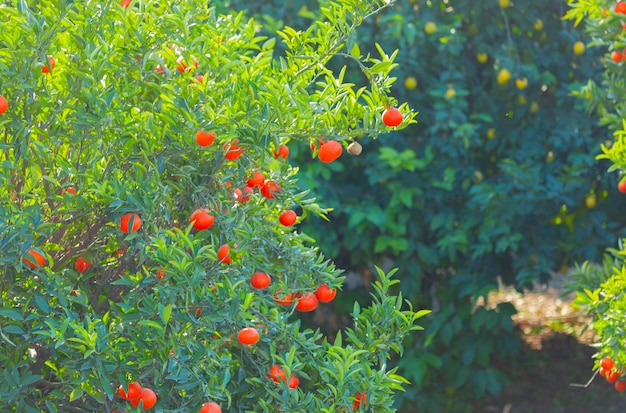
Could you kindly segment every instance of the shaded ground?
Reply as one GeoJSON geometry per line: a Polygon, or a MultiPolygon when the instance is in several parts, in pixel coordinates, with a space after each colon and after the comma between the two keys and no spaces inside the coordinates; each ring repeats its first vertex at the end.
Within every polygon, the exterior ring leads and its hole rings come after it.
{"type": "Polygon", "coordinates": [[[584,385],[592,376],[593,361],[591,357],[595,351],[590,345],[595,339],[593,331],[582,332],[589,323],[585,317],[572,308],[569,298],[562,298],[559,288],[544,288],[538,291],[521,295],[511,290],[502,290],[490,296],[489,305],[502,301],[510,301],[517,307],[518,313],[514,318],[525,343],[520,359],[502,367],[511,370],[512,383],[504,389],[500,397],[496,399],[486,399],[476,404],[475,412],[498,413],[626,413],[626,392],[619,393],[601,377],[597,376],[588,387],[577,387],[570,384],[584,385]]]}

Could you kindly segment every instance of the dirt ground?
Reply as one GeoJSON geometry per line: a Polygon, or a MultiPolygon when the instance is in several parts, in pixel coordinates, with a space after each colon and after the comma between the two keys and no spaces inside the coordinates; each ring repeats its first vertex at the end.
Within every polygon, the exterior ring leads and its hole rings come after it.
{"type": "Polygon", "coordinates": [[[525,344],[519,359],[513,361],[506,368],[512,372],[512,383],[504,389],[500,397],[482,400],[476,404],[475,412],[496,413],[609,413],[626,412],[626,392],[618,393],[603,377],[597,376],[587,387],[583,387],[593,376],[592,370],[594,349],[590,346],[596,338],[590,329],[583,333],[590,320],[571,306],[571,297],[562,297],[562,291],[558,287],[540,288],[522,295],[511,289],[503,289],[493,294],[488,301],[488,306],[503,301],[511,301],[516,307],[519,313],[513,317],[525,344]]]}

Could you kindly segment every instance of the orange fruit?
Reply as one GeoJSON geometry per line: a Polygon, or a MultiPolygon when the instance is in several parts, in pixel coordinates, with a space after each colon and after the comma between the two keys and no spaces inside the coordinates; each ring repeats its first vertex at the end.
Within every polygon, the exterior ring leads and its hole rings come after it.
{"type": "Polygon", "coordinates": [[[122,0],[120,4],[122,8],[128,8],[130,6],[131,0],[122,0]]]}
{"type": "Polygon", "coordinates": [[[42,67],[41,72],[45,74],[49,74],[54,68],[55,66],[55,61],[53,57],[49,56],[48,58],[48,62],[42,67]]]}
{"type": "Polygon", "coordinates": [[[253,176],[248,179],[247,181],[247,185],[252,188],[261,188],[265,182],[265,178],[264,174],[258,171],[253,171],[253,176]]]}
{"type": "Polygon", "coordinates": [[[222,413],[222,409],[221,408],[217,403],[213,402],[203,403],[202,407],[198,413],[222,413]]]}
{"type": "Polygon", "coordinates": [[[261,188],[261,194],[265,197],[269,199],[271,199],[275,198],[276,194],[281,191],[281,188],[279,184],[272,181],[266,180],[261,188]]]}
{"type": "Polygon", "coordinates": [[[276,151],[274,152],[274,156],[275,158],[279,158],[286,159],[289,155],[289,148],[285,145],[280,145],[276,151]]]}
{"type": "Polygon", "coordinates": [[[251,345],[256,344],[259,340],[259,332],[254,328],[248,327],[240,330],[237,337],[240,343],[246,345],[251,345]]]}
{"type": "Polygon", "coordinates": [[[26,253],[24,257],[22,257],[22,261],[32,269],[46,265],[46,260],[45,256],[38,251],[34,249],[29,249],[26,253]]]}
{"type": "Polygon", "coordinates": [[[214,225],[215,217],[209,214],[209,209],[197,209],[191,214],[190,219],[190,223],[192,223],[194,229],[199,230],[205,230],[210,228],[214,225]]]}
{"type": "Polygon", "coordinates": [[[297,219],[297,217],[296,213],[292,210],[286,210],[288,211],[283,211],[279,216],[279,220],[282,225],[285,226],[293,226],[297,219]]]}
{"type": "Polygon", "coordinates": [[[123,399],[129,400],[138,399],[142,396],[142,386],[137,382],[133,382],[128,385],[128,392],[125,391],[122,385],[119,386],[118,392],[119,396],[123,399]]]}
{"type": "Polygon", "coordinates": [[[279,293],[283,290],[279,288],[275,293],[274,295],[274,299],[276,303],[282,306],[288,306],[292,304],[293,302],[293,294],[291,293],[280,295],[279,293]]]}
{"type": "Polygon", "coordinates": [[[126,213],[121,217],[119,228],[124,233],[134,232],[138,230],[141,226],[142,222],[138,214],[132,213],[126,213]],[[132,226],[130,225],[132,221],[132,226]]]}
{"type": "Polygon", "coordinates": [[[4,96],[0,96],[0,114],[1,114],[5,113],[8,108],[8,101],[4,96]]]}
{"type": "Polygon", "coordinates": [[[148,388],[143,388],[140,397],[132,399],[130,399],[131,403],[134,407],[138,407],[141,402],[142,404],[142,409],[148,409],[153,408],[157,401],[157,397],[154,391],[148,388]]]}
{"type": "Polygon", "coordinates": [[[359,407],[361,403],[361,402],[366,403],[367,398],[366,393],[364,393],[358,392],[353,403],[353,410],[357,410],[359,407]]]}
{"type": "Polygon", "coordinates": [[[325,163],[329,163],[334,161],[341,156],[343,149],[342,145],[338,142],[333,140],[329,140],[320,143],[320,147],[318,153],[318,157],[321,161],[325,163]]]}
{"type": "Polygon", "coordinates": [[[250,280],[251,285],[255,288],[258,289],[263,289],[268,287],[271,283],[271,278],[267,273],[263,272],[255,272],[252,276],[250,280]]]}
{"type": "Polygon", "coordinates": [[[213,131],[209,131],[209,132],[203,130],[199,130],[196,134],[196,141],[200,146],[205,147],[211,145],[214,141],[215,137],[215,133],[213,131]]]}
{"type": "Polygon", "coordinates": [[[240,146],[236,144],[240,141],[238,139],[234,139],[232,142],[228,142],[224,144],[223,148],[226,152],[224,156],[225,156],[226,159],[231,160],[235,160],[240,157],[243,153],[244,149],[240,146]]]}
{"type": "Polygon", "coordinates": [[[232,262],[232,259],[229,254],[230,254],[230,248],[228,244],[223,244],[218,248],[217,255],[219,260],[224,263],[229,264],[232,262]]]}
{"type": "Polygon", "coordinates": [[[91,265],[91,263],[83,258],[84,257],[80,257],[76,260],[75,265],[75,267],[78,272],[83,273],[87,272],[91,265]]]}
{"type": "Polygon", "coordinates": [[[270,366],[268,378],[278,383],[281,380],[286,381],[286,375],[284,371],[280,365],[277,364],[270,366]]]}
{"type": "Polygon", "coordinates": [[[382,117],[383,123],[387,126],[391,127],[395,127],[401,124],[403,119],[403,116],[400,110],[396,108],[391,107],[384,110],[382,117]]]}
{"type": "Polygon", "coordinates": [[[317,307],[319,302],[315,294],[308,292],[304,292],[306,293],[296,295],[296,299],[297,303],[296,306],[296,310],[303,312],[308,312],[312,311],[317,307]]]}
{"type": "Polygon", "coordinates": [[[299,385],[299,380],[296,376],[292,375],[289,380],[288,387],[294,389],[298,387],[299,385]]]}
{"type": "Polygon", "coordinates": [[[332,301],[335,297],[337,292],[335,289],[331,289],[327,284],[321,284],[316,291],[315,294],[317,298],[320,302],[326,303],[332,301]]]}

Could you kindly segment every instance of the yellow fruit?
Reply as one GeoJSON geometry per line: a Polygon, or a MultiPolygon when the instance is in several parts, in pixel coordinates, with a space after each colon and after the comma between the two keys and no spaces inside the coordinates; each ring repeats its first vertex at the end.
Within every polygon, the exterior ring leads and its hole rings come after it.
{"type": "Polygon", "coordinates": [[[541,31],[543,28],[543,23],[541,19],[537,19],[533,26],[533,28],[537,31],[541,31]]]}
{"type": "Polygon", "coordinates": [[[525,89],[527,87],[528,83],[527,77],[522,79],[516,79],[515,83],[517,88],[521,90],[525,89]]]}
{"type": "Polygon", "coordinates": [[[430,35],[436,32],[437,28],[437,25],[433,22],[430,21],[426,23],[424,27],[424,30],[426,34],[430,35]]]}
{"type": "Polygon", "coordinates": [[[526,98],[524,97],[526,96],[519,96],[518,101],[519,105],[525,105],[527,102],[526,98]]]}
{"type": "Polygon", "coordinates": [[[550,163],[553,162],[554,158],[554,153],[551,151],[549,151],[546,155],[546,163],[550,163]]]}
{"type": "Polygon", "coordinates": [[[495,138],[495,130],[494,128],[490,128],[487,132],[487,138],[490,139],[490,140],[495,138]]]}
{"type": "Polygon", "coordinates": [[[505,68],[504,68],[502,69],[501,69],[497,76],[497,82],[501,85],[507,84],[511,77],[511,76],[510,72],[505,68]]]}
{"type": "Polygon", "coordinates": [[[475,170],[474,173],[475,178],[473,180],[474,184],[478,184],[482,182],[483,180],[483,175],[481,171],[477,170],[475,170]]]}
{"type": "Polygon", "coordinates": [[[415,77],[410,76],[406,78],[405,77],[404,85],[407,90],[414,90],[417,86],[417,81],[415,77]]]}
{"type": "Polygon", "coordinates": [[[582,55],[585,51],[585,46],[583,42],[579,41],[573,45],[573,50],[576,55],[582,55]]]}
{"type": "Polygon", "coordinates": [[[487,62],[488,58],[488,57],[487,53],[478,53],[476,56],[477,59],[479,63],[483,64],[487,62]]]}
{"type": "Polygon", "coordinates": [[[499,0],[500,6],[503,8],[508,8],[510,5],[510,1],[508,0],[499,0]]]}
{"type": "Polygon", "coordinates": [[[455,97],[456,93],[455,89],[453,88],[448,88],[446,92],[445,91],[445,96],[447,99],[451,99],[451,98],[455,97]]]}
{"type": "Polygon", "coordinates": [[[535,113],[539,110],[539,106],[536,102],[532,102],[530,106],[530,113],[534,114],[535,113]]]}
{"type": "Polygon", "coordinates": [[[590,194],[586,197],[585,202],[586,206],[588,209],[592,209],[595,208],[596,204],[596,198],[595,194],[590,194]]]}

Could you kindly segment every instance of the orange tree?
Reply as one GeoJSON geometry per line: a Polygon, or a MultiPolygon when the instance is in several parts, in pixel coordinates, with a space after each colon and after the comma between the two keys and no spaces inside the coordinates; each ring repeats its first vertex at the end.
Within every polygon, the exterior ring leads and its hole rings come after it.
{"type": "MultiPolygon", "coordinates": [[[[614,184],[619,192],[626,194],[626,116],[623,103],[626,98],[626,76],[624,72],[624,59],[626,55],[626,3],[621,1],[573,1],[566,17],[573,20],[578,24],[584,21],[585,30],[591,38],[590,46],[597,50],[601,57],[598,61],[602,66],[603,72],[601,79],[591,79],[578,91],[578,95],[587,105],[614,134],[613,139],[608,139],[601,147],[602,151],[598,158],[610,162],[608,170],[614,184]]],[[[626,367],[626,339],[623,325],[626,318],[626,296],[625,292],[626,270],[624,238],[619,238],[617,245],[613,239],[602,261],[593,266],[588,260],[575,271],[576,281],[572,286],[578,289],[576,303],[588,311],[594,318],[593,327],[599,338],[597,349],[595,367],[598,373],[619,391],[626,391],[626,379],[623,375],[626,367]]],[[[615,207],[621,209],[623,198],[615,207]]]]}
{"type": "MultiPolygon", "coordinates": [[[[328,162],[340,155],[349,141],[364,134],[374,137],[389,128],[381,117],[386,107],[398,105],[389,93],[394,54],[362,55],[351,39],[356,26],[388,4],[381,1],[347,1],[327,5],[322,16],[302,32],[286,27],[263,38],[260,23],[238,12],[220,12],[201,1],[146,2],[137,0],[94,2],[78,1],[5,2],[0,15],[0,122],[3,169],[0,175],[0,342],[0,406],[4,412],[106,412],[154,408],[158,411],[213,412],[393,411],[393,394],[407,382],[386,361],[402,349],[402,341],[427,311],[414,312],[401,296],[390,292],[393,274],[380,271],[371,307],[353,306],[354,325],[332,339],[300,326],[299,316],[333,299],[343,280],[338,269],[319,252],[312,239],[297,228],[300,221],[328,212],[296,187],[297,171],[287,160],[290,142],[315,140],[315,151],[328,162]],[[348,52],[367,74],[368,81],[353,85],[327,66],[331,56],[348,52]]],[[[412,123],[413,112],[403,103],[401,129],[412,123]]]]}
{"type": "MultiPolygon", "coordinates": [[[[461,1],[403,0],[363,24],[355,35],[363,53],[376,51],[367,47],[375,41],[388,50],[399,49],[393,94],[420,108],[419,123],[381,140],[359,139],[363,154],[326,167],[310,160],[308,146],[296,146],[291,150],[300,163],[300,183],[316,192],[326,206],[342,205],[331,215],[336,218],[331,224],[317,219],[303,223],[325,251],[332,251],[341,265],[366,273],[372,263],[399,265],[403,291],[417,305],[437,309],[425,323],[426,334],[416,336],[399,363],[404,375],[414,383],[402,396],[411,412],[417,404],[417,411],[465,411],[469,399],[499,393],[506,371],[495,368],[495,360],[508,360],[520,349],[511,318],[515,310],[511,304],[476,308],[476,299],[496,288],[498,275],[504,284],[520,287],[547,280],[551,274],[571,265],[575,259],[598,259],[605,245],[613,240],[623,216],[616,203],[615,178],[601,173],[606,166],[593,159],[608,133],[571,93],[592,78],[599,79],[602,68],[597,58],[604,54],[596,48],[585,48],[590,39],[571,22],[562,20],[568,6],[562,0],[486,1],[461,1]]],[[[316,2],[275,0],[253,10],[304,28],[318,12],[316,2]],[[299,11],[297,21],[283,10],[299,11]]],[[[346,78],[357,84],[363,81],[362,68],[338,55],[334,64],[348,64],[346,78]]],[[[336,300],[337,311],[348,311],[351,304],[336,300]]],[[[350,291],[357,297],[365,288],[350,291]]]]}

